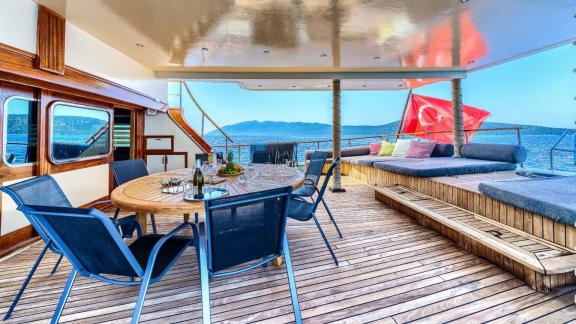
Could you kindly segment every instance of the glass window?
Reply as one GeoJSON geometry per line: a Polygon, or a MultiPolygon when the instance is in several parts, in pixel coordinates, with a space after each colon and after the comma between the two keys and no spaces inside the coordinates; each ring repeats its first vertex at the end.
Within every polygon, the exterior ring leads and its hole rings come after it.
{"type": "Polygon", "coordinates": [[[37,108],[36,101],[30,98],[12,97],[5,100],[4,111],[4,137],[5,141],[3,149],[3,159],[5,164],[9,166],[21,166],[30,164],[36,162],[37,150],[37,108]]]}
{"type": "Polygon", "coordinates": [[[59,163],[97,158],[109,155],[111,152],[110,121],[111,117],[109,113],[102,109],[88,107],[58,102],[51,107],[50,122],[50,152],[51,160],[55,163],[59,163]]]}

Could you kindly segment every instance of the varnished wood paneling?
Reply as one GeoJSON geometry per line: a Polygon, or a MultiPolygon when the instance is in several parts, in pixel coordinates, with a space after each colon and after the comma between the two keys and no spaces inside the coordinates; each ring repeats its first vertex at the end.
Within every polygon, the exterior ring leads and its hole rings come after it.
{"type": "Polygon", "coordinates": [[[41,5],[38,8],[37,31],[37,57],[36,64],[39,69],[58,74],[63,75],[65,71],[65,37],[66,23],[65,18],[49,9],[41,5]]]}
{"type": "Polygon", "coordinates": [[[125,105],[135,108],[147,108],[164,111],[166,110],[166,103],[157,101],[151,97],[134,90],[113,82],[71,67],[66,66],[63,75],[55,74],[36,68],[36,55],[19,50],[4,44],[0,44],[0,81],[6,81],[52,91],[71,94],[102,101],[106,101],[114,104],[125,105]]]}

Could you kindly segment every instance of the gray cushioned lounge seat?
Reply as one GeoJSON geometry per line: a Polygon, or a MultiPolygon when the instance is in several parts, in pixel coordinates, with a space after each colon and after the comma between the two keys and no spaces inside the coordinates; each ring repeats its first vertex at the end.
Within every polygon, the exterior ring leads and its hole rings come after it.
{"type": "Polygon", "coordinates": [[[504,162],[480,160],[464,158],[438,157],[439,158],[416,159],[408,159],[380,162],[376,162],[372,165],[378,169],[395,173],[419,177],[434,177],[460,175],[464,174],[485,173],[500,171],[516,170],[516,164],[512,163],[504,162]]]}
{"type": "Polygon", "coordinates": [[[556,221],[574,226],[576,225],[576,176],[544,179],[524,180],[498,181],[481,183],[478,190],[483,194],[492,198],[531,212],[548,217],[556,221]]]}

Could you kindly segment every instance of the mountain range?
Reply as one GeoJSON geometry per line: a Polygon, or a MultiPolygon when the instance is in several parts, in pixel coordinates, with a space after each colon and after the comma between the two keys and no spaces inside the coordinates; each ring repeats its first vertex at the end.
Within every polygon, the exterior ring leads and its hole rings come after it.
{"type": "MultiPolygon", "coordinates": [[[[221,127],[230,137],[239,136],[267,135],[274,136],[296,136],[319,137],[329,137],[332,133],[332,125],[319,123],[293,122],[259,121],[247,121],[221,127]]],[[[374,126],[362,125],[342,125],[342,135],[345,136],[395,134],[401,121],[396,121],[387,124],[374,126]]],[[[555,128],[532,125],[511,124],[507,123],[485,122],[481,128],[505,128],[518,127],[522,128],[522,135],[561,135],[566,129],[562,128],[555,128]]],[[[212,131],[206,135],[219,135],[219,131],[212,131]]],[[[503,134],[507,132],[514,133],[515,131],[501,131],[499,134],[503,134]]]]}

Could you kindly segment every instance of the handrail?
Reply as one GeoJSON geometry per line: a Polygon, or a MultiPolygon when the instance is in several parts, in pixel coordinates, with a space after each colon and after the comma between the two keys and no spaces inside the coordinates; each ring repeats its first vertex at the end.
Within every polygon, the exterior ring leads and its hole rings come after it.
{"type": "MultiPolygon", "coordinates": [[[[350,146],[352,141],[373,138],[388,139],[391,137],[400,137],[444,133],[452,133],[452,130],[442,130],[438,131],[423,132],[403,133],[394,133],[378,135],[356,137],[344,138],[341,139],[342,143],[347,141],[350,146]]],[[[516,132],[518,145],[521,145],[521,127],[502,127],[498,128],[469,129],[464,130],[466,137],[466,142],[469,143],[468,133],[471,132],[500,131],[512,130],[516,132]]],[[[292,142],[298,145],[305,144],[316,144],[318,150],[320,147],[320,143],[325,143],[332,142],[332,139],[320,139],[322,140],[299,141],[292,142]]],[[[237,158],[239,162],[241,159],[240,152],[241,154],[241,148],[249,147],[253,144],[242,143],[230,145],[238,150],[238,154],[237,158]]],[[[212,149],[219,149],[224,148],[227,152],[229,145],[213,145],[212,149]]]]}
{"type": "MultiPolygon", "coordinates": [[[[207,118],[216,128],[226,139],[228,141],[232,143],[234,142],[219,125],[208,115],[200,105],[193,95],[186,82],[184,81],[180,81],[181,84],[184,84],[186,91],[191,99],[202,114],[203,118],[207,118]]],[[[202,128],[202,136],[204,136],[204,131],[202,128]]],[[[204,122],[201,124],[204,125],[204,122]]]]}
{"type": "Polygon", "coordinates": [[[552,146],[550,150],[550,166],[551,170],[554,170],[554,153],[557,152],[563,152],[574,153],[574,157],[575,163],[576,165],[576,140],[575,138],[574,149],[570,150],[571,149],[564,149],[558,148],[559,145],[564,139],[566,137],[570,134],[574,133],[575,137],[576,135],[576,131],[572,130],[566,130],[560,137],[552,146]]]}

